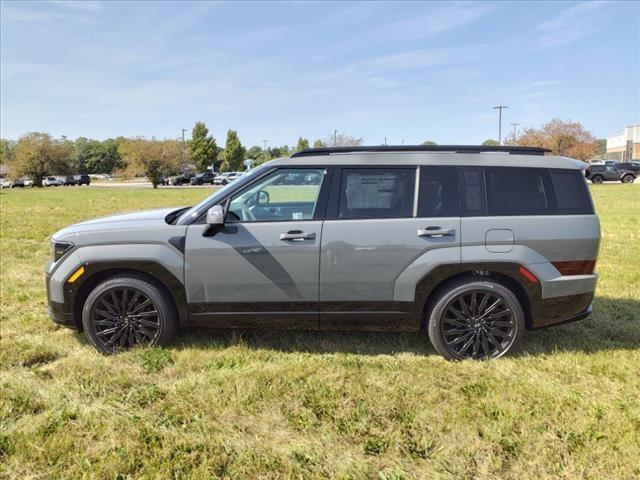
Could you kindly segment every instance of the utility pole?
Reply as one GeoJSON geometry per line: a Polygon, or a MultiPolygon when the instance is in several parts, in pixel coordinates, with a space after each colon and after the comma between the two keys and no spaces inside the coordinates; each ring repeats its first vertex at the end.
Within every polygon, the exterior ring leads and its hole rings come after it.
{"type": "Polygon", "coordinates": [[[508,106],[500,105],[498,106],[493,107],[493,109],[498,109],[499,111],[499,145],[502,145],[501,136],[501,124],[502,114],[502,110],[508,108],[508,106]]]}
{"type": "Polygon", "coordinates": [[[264,144],[263,153],[265,161],[267,160],[267,146],[268,140],[262,140],[263,144],[264,144]]]}
{"type": "Polygon", "coordinates": [[[513,135],[514,141],[516,140],[517,132],[517,127],[521,124],[517,123],[512,123],[510,124],[513,128],[513,135]]]}
{"type": "Polygon", "coordinates": [[[187,161],[187,154],[185,146],[185,132],[188,130],[183,128],[181,130],[183,149],[182,147],[183,154],[183,158],[182,165],[180,168],[181,172],[182,172],[187,161]]]}
{"type": "Polygon", "coordinates": [[[334,147],[338,146],[337,145],[337,131],[338,130],[334,129],[334,147]]]}
{"type": "Polygon", "coordinates": [[[387,143],[387,138],[385,135],[384,140],[384,144],[386,147],[387,143]]]}

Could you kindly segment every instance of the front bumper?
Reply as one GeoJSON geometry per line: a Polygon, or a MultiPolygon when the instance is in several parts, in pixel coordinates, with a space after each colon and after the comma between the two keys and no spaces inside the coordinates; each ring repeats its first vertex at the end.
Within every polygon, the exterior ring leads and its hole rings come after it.
{"type": "Polygon", "coordinates": [[[65,303],[56,302],[51,300],[50,285],[50,276],[47,272],[45,276],[48,310],[49,317],[57,324],[69,328],[77,329],[77,327],[71,306],[70,306],[65,303]]]}

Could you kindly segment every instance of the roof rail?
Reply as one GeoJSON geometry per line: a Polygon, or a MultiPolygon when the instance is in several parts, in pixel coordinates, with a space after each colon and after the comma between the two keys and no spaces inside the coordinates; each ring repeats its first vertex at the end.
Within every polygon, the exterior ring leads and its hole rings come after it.
{"type": "Polygon", "coordinates": [[[545,148],[522,146],[484,146],[462,145],[384,145],[380,146],[360,146],[310,148],[299,151],[291,155],[291,157],[317,156],[341,153],[376,152],[440,152],[465,153],[499,152],[518,155],[543,155],[551,150],[545,148]]]}

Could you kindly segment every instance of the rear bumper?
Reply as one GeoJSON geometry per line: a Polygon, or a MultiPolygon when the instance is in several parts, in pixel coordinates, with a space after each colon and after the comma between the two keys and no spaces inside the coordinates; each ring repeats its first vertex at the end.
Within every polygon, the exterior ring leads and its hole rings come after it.
{"type": "Polygon", "coordinates": [[[591,304],[594,296],[594,291],[586,293],[552,298],[543,299],[535,306],[531,328],[536,329],[580,320],[588,317],[592,312],[591,304]]]}
{"type": "Polygon", "coordinates": [[[558,321],[539,326],[534,326],[534,329],[539,329],[556,326],[577,321],[585,319],[592,315],[592,305],[590,305],[584,310],[574,315],[558,321]]]}

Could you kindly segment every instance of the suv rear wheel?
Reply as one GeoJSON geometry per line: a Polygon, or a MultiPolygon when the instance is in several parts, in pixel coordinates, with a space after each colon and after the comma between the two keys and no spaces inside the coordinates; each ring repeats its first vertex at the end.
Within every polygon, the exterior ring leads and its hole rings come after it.
{"type": "Polygon", "coordinates": [[[633,183],[635,179],[635,177],[631,174],[627,174],[623,176],[621,180],[622,183],[633,183]]]}
{"type": "Polygon", "coordinates": [[[451,360],[461,360],[469,358],[480,360],[500,357],[518,348],[524,334],[525,324],[523,309],[514,293],[503,285],[491,280],[464,279],[451,285],[441,292],[429,314],[428,332],[432,345],[444,358],[451,360]]]}
{"type": "Polygon", "coordinates": [[[604,179],[605,178],[601,175],[593,175],[591,178],[592,183],[599,184],[603,183],[604,179]]]}
{"type": "Polygon", "coordinates": [[[84,330],[91,343],[102,353],[110,354],[139,345],[144,346],[163,345],[174,336],[176,329],[176,313],[172,300],[154,284],[143,278],[128,275],[110,278],[97,285],[88,296],[83,308],[82,319],[84,330]]]}

